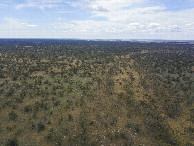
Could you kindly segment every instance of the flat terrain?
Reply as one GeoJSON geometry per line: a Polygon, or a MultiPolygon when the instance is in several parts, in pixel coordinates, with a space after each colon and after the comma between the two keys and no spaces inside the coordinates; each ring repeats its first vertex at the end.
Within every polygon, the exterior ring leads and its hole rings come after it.
{"type": "Polygon", "coordinates": [[[154,42],[149,43],[145,42],[90,41],[70,40],[21,40],[11,39],[9,40],[0,40],[0,145],[68,145],[194,145],[193,137],[194,125],[194,111],[193,107],[194,89],[194,53],[193,44],[189,43],[163,42],[158,43],[154,42]]]}

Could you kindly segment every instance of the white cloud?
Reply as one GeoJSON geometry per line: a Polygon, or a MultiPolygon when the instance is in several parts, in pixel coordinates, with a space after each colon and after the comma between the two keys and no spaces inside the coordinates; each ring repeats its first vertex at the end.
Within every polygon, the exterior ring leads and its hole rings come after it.
{"type": "Polygon", "coordinates": [[[27,0],[27,2],[25,3],[18,4],[14,7],[17,9],[21,9],[27,7],[34,7],[44,10],[46,8],[50,8],[57,7],[62,4],[66,4],[66,1],[62,0],[27,0]]]}
{"type": "Polygon", "coordinates": [[[141,24],[137,22],[132,22],[134,23],[129,23],[128,28],[127,26],[127,30],[134,31],[132,32],[137,31],[142,31],[143,28],[144,30],[145,25],[141,24]]]}
{"type": "Polygon", "coordinates": [[[27,24],[27,26],[32,27],[37,27],[37,25],[27,24]]]}
{"type": "Polygon", "coordinates": [[[96,7],[85,7],[84,9],[89,11],[98,12],[109,12],[109,10],[100,6],[96,7]]]}
{"type": "Polygon", "coordinates": [[[156,23],[151,23],[147,26],[151,27],[151,28],[160,26],[160,24],[156,23]]]}
{"type": "MultiPolygon", "coordinates": [[[[83,20],[71,21],[67,21],[63,19],[59,19],[58,22],[53,24],[57,33],[64,32],[60,35],[64,35],[64,37],[68,37],[93,38],[121,38],[125,39],[134,38],[146,38],[171,39],[169,38],[174,39],[178,37],[177,39],[183,39],[182,37],[186,38],[185,34],[181,34],[185,31],[188,30],[188,26],[186,29],[186,25],[180,25],[180,26],[175,24],[173,25],[166,25],[159,23],[153,22],[149,23],[145,22],[131,22],[127,24],[118,22],[116,21],[105,20],[101,21],[91,20],[83,20]]],[[[187,38],[189,37],[188,35],[187,38]]]]}
{"type": "Polygon", "coordinates": [[[7,19],[6,17],[4,23],[0,24],[0,27],[3,29],[20,29],[28,27],[37,27],[37,25],[31,24],[29,24],[23,21],[21,21],[17,19],[11,17],[7,17],[7,19]]]}
{"type": "Polygon", "coordinates": [[[28,7],[30,5],[28,4],[19,4],[14,7],[17,9],[22,9],[20,8],[28,7]]]}
{"type": "Polygon", "coordinates": [[[187,26],[194,26],[194,22],[192,22],[187,24],[185,25],[187,26]]]}
{"type": "Polygon", "coordinates": [[[101,7],[102,8],[106,9],[110,11],[112,11],[120,9],[126,8],[132,5],[137,4],[143,3],[148,0],[94,0],[92,1],[87,1],[90,7],[95,8],[101,7]]]}
{"type": "MultiPolygon", "coordinates": [[[[54,13],[59,13],[63,14],[70,13],[74,13],[71,11],[59,10],[58,8],[61,4],[65,4],[70,5],[76,7],[78,11],[83,10],[88,13],[90,15],[80,19],[72,17],[70,22],[62,18],[57,21],[53,23],[55,34],[61,36],[65,37],[96,38],[140,38],[172,38],[194,38],[194,33],[193,29],[194,25],[194,8],[178,10],[171,11],[164,6],[166,5],[154,0],[81,0],[77,1],[63,0],[26,0],[28,2],[16,5],[15,9],[21,9],[27,7],[31,7],[38,8],[43,10],[47,8],[56,8],[54,13]]],[[[16,19],[7,19],[6,22],[7,27],[14,28],[12,27],[23,28],[31,28],[36,27],[36,25],[27,23],[16,19]]],[[[188,3],[194,0],[184,0],[188,3]]]]}

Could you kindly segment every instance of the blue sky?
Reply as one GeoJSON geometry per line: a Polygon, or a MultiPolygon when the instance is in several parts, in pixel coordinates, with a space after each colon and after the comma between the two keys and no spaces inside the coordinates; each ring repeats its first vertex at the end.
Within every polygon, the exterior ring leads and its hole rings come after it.
{"type": "Polygon", "coordinates": [[[194,0],[0,0],[0,38],[70,38],[93,39],[159,39],[182,40],[194,40],[194,0]]]}

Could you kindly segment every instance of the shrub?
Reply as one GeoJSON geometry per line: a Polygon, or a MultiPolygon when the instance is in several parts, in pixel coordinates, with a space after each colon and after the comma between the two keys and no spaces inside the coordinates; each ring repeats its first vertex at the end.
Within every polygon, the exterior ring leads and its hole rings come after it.
{"type": "Polygon", "coordinates": [[[18,117],[18,115],[12,111],[13,112],[9,113],[9,119],[13,121],[16,121],[18,117]]]}
{"type": "Polygon", "coordinates": [[[71,121],[73,121],[73,117],[70,113],[68,116],[68,120],[71,121]]]}
{"type": "Polygon", "coordinates": [[[6,146],[18,146],[19,144],[18,145],[18,140],[15,138],[11,139],[9,139],[6,144],[6,146]]]}
{"type": "Polygon", "coordinates": [[[59,101],[55,101],[57,102],[54,102],[55,107],[56,106],[60,105],[61,102],[59,101]]]}
{"type": "Polygon", "coordinates": [[[29,106],[25,106],[24,108],[24,112],[30,112],[32,110],[31,106],[27,105],[29,106]]]}
{"type": "Polygon", "coordinates": [[[42,125],[41,121],[39,124],[38,122],[38,130],[39,132],[45,130],[45,127],[43,123],[42,125]]]}

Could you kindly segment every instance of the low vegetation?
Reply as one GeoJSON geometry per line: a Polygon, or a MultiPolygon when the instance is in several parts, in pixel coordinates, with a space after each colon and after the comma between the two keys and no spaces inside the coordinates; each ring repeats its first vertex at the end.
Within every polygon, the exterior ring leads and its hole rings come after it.
{"type": "Polygon", "coordinates": [[[189,43],[166,42],[160,43],[140,43],[136,42],[98,41],[34,40],[0,40],[0,145],[98,145],[194,145],[193,137],[194,108],[193,110],[194,84],[194,45],[189,43]]]}

